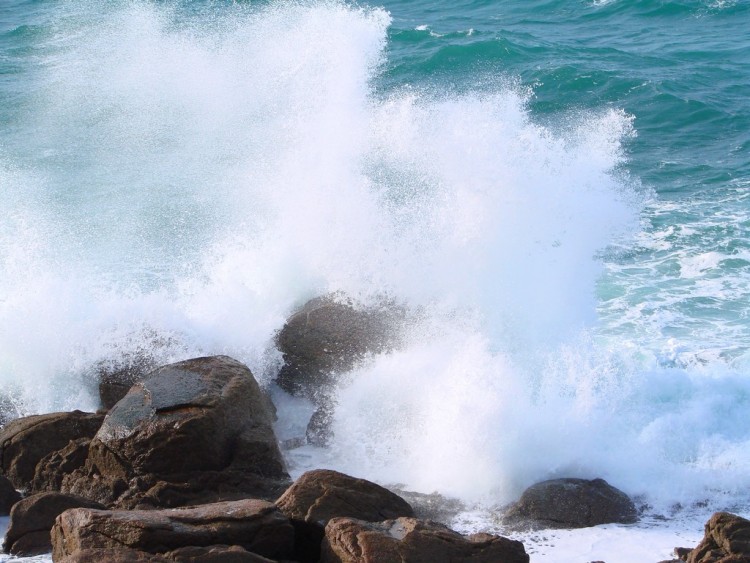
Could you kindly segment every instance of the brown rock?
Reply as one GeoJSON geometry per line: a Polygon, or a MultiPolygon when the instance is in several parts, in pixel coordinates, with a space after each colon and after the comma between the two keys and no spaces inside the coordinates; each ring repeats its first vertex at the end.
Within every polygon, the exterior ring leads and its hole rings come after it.
{"type": "Polygon", "coordinates": [[[308,397],[319,405],[327,404],[338,374],[349,371],[368,354],[381,353],[397,346],[400,337],[399,326],[404,320],[404,311],[390,303],[385,303],[380,307],[359,308],[339,295],[330,295],[312,299],[288,320],[276,337],[276,342],[285,362],[277,378],[280,387],[291,394],[308,397]]]}
{"type": "Polygon", "coordinates": [[[637,510],[628,496],[601,479],[590,480],[576,479],[556,479],[535,484],[525,491],[518,502],[507,511],[503,521],[505,525],[515,528],[529,527],[536,528],[577,528],[594,526],[609,523],[633,523],[637,521],[637,510]]]}
{"type": "Polygon", "coordinates": [[[413,511],[410,505],[399,496],[384,488],[367,480],[356,478],[331,470],[315,470],[304,473],[275,503],[283,513],[292,519],[325,524],[333,517],[346,516],[368,521],[379,521],[405,516],[413,516],[413,511]]]}
{"type": "Polygon", "coordinates": [[[273,499],[289,481],[273,430],[267,403],[249,369],[239,362],[225,356],[192,359],[159,368],[133,387],[110,411],[90,445],[86,466],[62,478],[62,490],[84,495],[108,505],[130,508],[140,506],[175,506],[251,496],[273,499]]]}
{"type": "Polygon", "coordinates": [[[687,554],[687,563],[750,563],[750,520],[725,512],[718,512],[713,514],[706,524],[704,537],[698,545],[687,554]]]}
{"type": "Polygon", "coordinates": [[[207,547],[197,547],[193,546],[177,549],[166,554],[167,560],[179,563],[274,563],[274,561],[257,554],[248,551],[239,546],[233,546],[215,545],[207,547]]]}
{"type": "Polygon", "coordinates": [[[104,419],[103,415],[75,411],[29,416],[11,421],[0,432],[0,468],[17,489],[29,489],[34,478],[37,463],[46,456],[67,446],[70,441],[82,438],[91,438],[96,434],[104,419]]]}
{"type": "Polygon", "coordinates": [[[159,555],[126,548],[120,547],[121,548],[97,549],[89,549],[76,552],[61,559],[56,559],[54,563],[170,563],[174,561],[159,555]]]}
{"type": "Polygon", "coordinates": [[[193,546],[182,548],[162,554],[156,554],[127,548],[89,549],[78,551],[59,560],[55,563],[275,563],[275,561],[250,552],[238,546],[220,546],[198,547],[193,546]]]}
{"type": "Polygon", "coordinates": [[[296,558],[307,561],[317,561],[325,526],[331,518],[342,516],[356,518],[366,521],[378,521],[414,515],[411,506],[399,496],[384,488],[367,480],[355,478],[332,470],[314,470],[303,474],[275,503],[283,513],[291,519],[297,533],[296,558]]]}
{"type": "Polygon", "coordinates": [[[53,452],[42,458],[37,465],[34,478],[31,484],[31,490],[35,492],[54,491],[60,491],[64,476],[84,466],[88,455],[89,445],[91,441],[88,437],[69,441],[67,446],[60,450],[53,452]]]}
{"type": "Polygon", "coordinates": [[[48,492],[30,496],[16,503],[10,513],[10,521],[3,544],[4,551],[16,555],[31,556],[51,551],[50,532],[58,515],[71,508],[85,507],[90,508],[103,508],[102,506],[82,498],[55,492],[48,492]]]}
{"type": "Polygon", "coordinates": [[[229,468],[222,471],[201,471],[182,474],[172,474],[167,476],[168,480],[160,480],[159,476],[149,475],[133,479],[130,483],[130,487],[117,501],[118,506],[129,509],[136,508],[144,508],[175,507],[210,503],[222,500],[239,500],[247,498],[258,498],[268,500],[278,497],[290,483],[287,479],[272,479],[243,471],[229,468]]]}
{"type": "Polygon", "coordinates": [[[12,506],[21,500],[21,496],[10,481],[5,476],[0,476],[0,516],[5,516],[9,514],[12,506]]]}
{"type": "Polygon", "coordinates": [[[487,534],[481,534],[465,537],[438,523],[408,518],[400,518],[377,523],[371,523],[349,518],[333,518],[326,527],[322,550],[321,563],[460,563],[465,561],[488,563],[528,563],[529,559],[521,542],[487,534]]]}
{"type": "Polygon", "coordinates": [[[294,531],[288,519],[271,503],[259,500],[244,500],[217,503],[189,508],[164,510],[107,511],[103,510],[79,509],[69,510],[60,515],[52,531],[53,559],[57,560],[84,550],[117,548],[124,547],[152,553],[162,553],[190,546],[205,547],[219,544],[239,546],[246,550],[265,557],[280,559],[292,554],[294,539],[294,531]]]}
{"type": "Polygon", "coordinates": [[[232,463],[260,474],[281,476],[284,472],[280,454],[268,456],[279,451],[270,428],[271,420],[257,384],[246,366],[228,357],[212,357],[189,360],[160,368],[132,389],[107,415],[92,445],[92,455],[104,466],[126,474],[131,470],[138,474],[164,474],[208,470],[220,470],[232,463]]]}

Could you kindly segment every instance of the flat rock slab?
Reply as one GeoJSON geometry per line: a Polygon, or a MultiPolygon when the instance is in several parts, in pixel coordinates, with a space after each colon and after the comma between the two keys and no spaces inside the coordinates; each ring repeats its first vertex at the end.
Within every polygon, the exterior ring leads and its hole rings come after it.
{"type": "Polygon", "coordinates": [[[105,508],[99,504],[82,498],[55,492],[47,492],[30,496],[16,503],[10,513],[10,520],[3,546],[5,551],[14,555],[29,556],[50,552],[52,547],[50,533],[57,516],[68,509],[81,507],[96,508],[105,508]]]}
{"type": "Polygon", "coordinates": [[[637,521],[637,510],[631,499],[623,492],[610,485],[602,479],[589,480],[570,478],[544,481],[529,487],[522,495],[518,502],[507,511],[503,520],[505,525],[514,528],[579,528],[611,523],[633,523],[637,521]]]}
{"type": "Polygon", "coordinates": [[[521,542],[487,534],[478,534],[466,537],[438,523],[410,518],[402,518],[376,523],[347,518],[334,518],[326,526],[320,563],[460,563],[464,562],[481,563],[529,563],[529,558],[521,542]]]}
{"type": "Polygon", "coordinates": [[[109,549],[88,549],[76,552],[61,559],[54,559],[55,563],[171,563],[171,561],[165,557],[158,555],[126,548],[111,548],[109,549]]]}
{"type": "Polygon", "coordinates": [[[60,515],[52,531],[53,557],[56,561],[85,550],[97,549],[126,548],[162,555],[167,552],[186,547],[204,547],[216,545],[239,546],[245,550],[272,559],[282,559],[292,555],[294,542],[294,530],[290,522],[272,503],[259,500],[243,500],[216,503],[189,508],[162,510],[108,511],[104,510],[76,509],[67,511],[60,515]]]}
{"type": "Polygon", "coordinates": [[[187,547],[162,554],[156,554],[125,548],[97,549],[88,549],[80,551],[56,561],[56,563],[275,563],[275,561],[247,551],[238,546],[226,546],[218,545],[206,547],[187,547]]]}

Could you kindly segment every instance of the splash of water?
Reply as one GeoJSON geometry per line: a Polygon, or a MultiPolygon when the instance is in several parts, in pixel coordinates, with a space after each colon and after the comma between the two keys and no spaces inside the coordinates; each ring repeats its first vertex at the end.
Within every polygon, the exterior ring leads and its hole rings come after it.
{"type": "MultiPolygon", "coordinates": [[[[27,99],[14,111],[13,126],[2,137],[0,177],[7,208],[0,221],[0,382],[25,412],[96,406],[87,373],[96,362],[145,350],[164,363],[198,354],[225,353],[244,361],[268,385],[279,362],[271,340],[291,310],[311,296],[338,290],[366,301],[385,294],[421,314],[404,350],[372,359],[350,374],[338,397],[333,445],[316,459],[352,473],[429,492],[434,489],[472,499],[508,500],[533,481],[556,475],[611,478],[631,493],[666,486],[665,499],[703,490],[717,466],[739,467],[718,485],[726,490],[748,481],[741,453],[745,435],[721,433],[717,420],[679,421],[683,408],[710,408],[699,401],[711,381],[694,372],[647,370],[650,361],[584,330],[595,322],[595,283],[602,266],[594,257],[613,238],[635,227],[639,199],[622,170],[621,139],[633,133],[629,117],[618,111],[568,116],[553,127],[536,124],[525,105],[531,93],[502,78],[481,93],[449,94],[415,88],[384,92],[373,86],[384,63],[389,15],[381,9],[355,8],[338,2],[288,3],[195,14],[177,8],[134,2],[109,4],[75,2],[58,6],[62,16],[42,38],[42,58],[27,61],[27,99]]],[[[713,405],[740,416],[746,384],[733,374],[717,374],[726,392],[711,394],[713,405]]]]}

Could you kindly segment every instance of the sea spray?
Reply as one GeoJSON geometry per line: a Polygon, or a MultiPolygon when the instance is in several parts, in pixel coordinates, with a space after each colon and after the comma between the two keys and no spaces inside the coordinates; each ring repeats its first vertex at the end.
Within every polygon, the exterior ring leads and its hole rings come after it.
{"type": "Polygon", "coordinates": [[[605,477],[629,492],[669,501],[700,499],[709,485],[730,494],[746,486],[745,433],[707,415],[715,408],[739,421],[748,395],[743,377],[726,369],[666,368],[647,350],[620,345],[596,324],[596,283],[602,271],[601,250],[638,226],[639,187],[626,176],[622,140],[634,135],[631,117],[615,108],[540,120],[529,110],[534,94],[507,77],[479,76],[483,88],[459,92],[418,85],[382,90],[375,84],[387,65],[388,13],[339,3],[287,3],[192,14],[175,4],[70,2],[59,6],[61,18],[36,40],[40,48],[21,78],[31,91],[2,135],[1,172],[6,205],[1,228],[0,365],[3,386],[27,412],[97,407],[91,370],[98,362],[145,350],[159,363],[221,352],[244,361],[269,386],[280,362],[272,338],[290,313],[312,296],[339,290],[367,303],[384,295],[418,313],[404,350],[372,358],[346,376],[338,395],[331,449],[288,453],[293,466],[325,464],[384,482],[496,503],[512,500],[525,485],[552,476],[605,477]]]}

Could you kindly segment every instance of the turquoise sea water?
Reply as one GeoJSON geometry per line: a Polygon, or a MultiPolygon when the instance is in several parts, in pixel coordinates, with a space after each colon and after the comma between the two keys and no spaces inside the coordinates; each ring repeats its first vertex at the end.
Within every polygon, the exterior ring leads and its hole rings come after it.
{"type": "MultiPolygon", "coordinates": [[[[707,500],[719,506],[745,501],[750,477],[750,318],[750,3],[742,1],[572,0],[347,3],[343,2],[191,2],[4,0],[0,9],[0,382],[18,413],[95,406],[89,368],[97,362],[146,351],[164,362],[207,353],[228,353],[246,362],[267,386],[279,364],[271,339],[292,309],[318,293],[341,290],[366,302],[386,295],[430,315],[411,331],[407,349],[366,362],[340,391],[334,443],[328,451],[305,452],[305,458],[385,482],[490,502],[505,503],[531,482],[557,475],[605,478],[656,506],[707,500]]],[[[290,464],[306,464],[291,451],[290,464]]]]}

